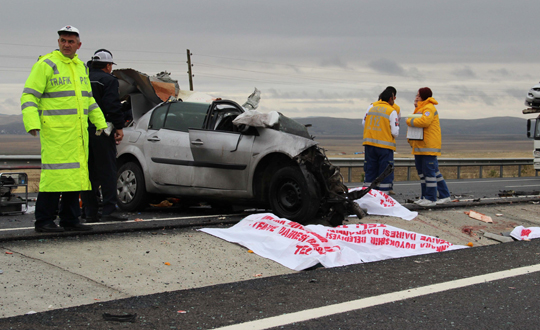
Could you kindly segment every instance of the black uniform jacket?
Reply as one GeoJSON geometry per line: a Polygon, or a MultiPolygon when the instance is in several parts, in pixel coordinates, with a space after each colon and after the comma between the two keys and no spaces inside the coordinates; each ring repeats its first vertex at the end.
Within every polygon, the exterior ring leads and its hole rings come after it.
{"type": "Polygon", "coordinates": [[[116,129],[122,129],[124,126],[124,115],[119,97],[119,84],[117,78],[111,74],[107,73],[100,69],[90,68],[89,77],[91,81],[92,91],[93,96],[103,113],[107,122],[111,122],[116,129]]]}

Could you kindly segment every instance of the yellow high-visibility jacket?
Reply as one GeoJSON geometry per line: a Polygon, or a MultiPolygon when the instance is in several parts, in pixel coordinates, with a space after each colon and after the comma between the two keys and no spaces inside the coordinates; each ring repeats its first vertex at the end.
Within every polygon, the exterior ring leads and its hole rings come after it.
{"type": "Polygon", "coordinates": [[[399,118],[400,118],[400,108],[395,102],[392,106],[397,113],[399,118]]]}
{"type": "Polygon", "coordinates": [[[383,101],[375,101],[366,115],[364,126],[363,139],[363,145],[368,145],[387,149],[396,150],[396,144],[394,136],[391,134],[390,119],[390,114],[397,110],[388,103],[383,101]]]}
{"type": "Polygon", "coordinates": [[[437,110],[435,107],[438,103],[434,98],[430,97],[424,101],[419,102],[414,112],[416,114],[422,114],[422,117],[418,118],[407,118],[407,125],[413,127],[422,127],[424,132],[424,140],[408,140],[408,141],[412,148],[412,155],[426,155],[441,156],[441,145],[442,145],[440,124],[439,117],[437,110]]]}
{"type": "Polygon", "coordinates": [[[56,50],[39,58],[32,68],[31,72],[25,84],[21,100],[21,106],[25,128],[27,132],[34,129],[40,130],[41,154],[42,167],[39,190],[43,192],[59,192],[91,190],[88,171],[88,118],[99,130],[107,127],[103,114],[92,96],[92,91],[87,66],[76,56],[72,59],[64,56],[60,51],[56,50]]]}

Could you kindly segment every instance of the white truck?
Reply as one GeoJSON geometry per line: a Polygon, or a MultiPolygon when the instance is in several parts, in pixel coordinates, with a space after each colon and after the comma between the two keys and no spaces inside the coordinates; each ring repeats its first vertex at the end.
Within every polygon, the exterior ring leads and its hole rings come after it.
{"type": "Polygon", "coordinates": [[[526,95],[525,105],[529,107],[523,110],[523,114],[539,114],[536,118],[532,118],[527,120],[527,137],[533,139],[533,145],[534,169],[538,171],[540,168],[540,83],[533,86],[526,95]]]}

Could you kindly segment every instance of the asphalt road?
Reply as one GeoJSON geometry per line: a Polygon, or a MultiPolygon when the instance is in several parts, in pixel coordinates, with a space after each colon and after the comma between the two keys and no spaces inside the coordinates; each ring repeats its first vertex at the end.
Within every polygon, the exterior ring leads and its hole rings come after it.
{"type": "Polygon", "coordinates": [[[534,329],[539,324],[540,310],[538,303],[540,276],[540,239],[479,248],[455,251],[328,269],[321,268],[297,273],[191,289],[144,295],[33,314],[0,319],[0,329],[209,329],[225,327],[229,329],[454,329],[478,328],[485,329],[534,329]],[[104,320],[104,313],[122,316],[135,315],[132,323],[104,320]],[[484,279],[484,274],[492,274],[484,279]]]}
{"type": "MultiPolygon", "coordinates": [[[[517,177],[515,178],[494,178],[480,179],[458,180],[446,180],[449,189],[452,196],[464,200],[470,199],[487,198],[497,198],[502,191],[513,191],[522,195],[538,194],[540,191],[540,177],[517,177]]],[[[418,199],[420,192],[420,183],[410,181],[394,182],[394,189],[397,194],[394,198],[401,203],[405,203],[407,200],[418,199]]]]}
{"type": "Polygon", "coordinates": [[[420,211],[417,219],[409,222],[390,217],[369,216],[362,221],[383,223],[440,237],[456,244],[474,243],[475,248],[329,269],[318,268],[297,272],[252,254],[247,254],[245,249],[194,230],[206,226],[228,227],[249,213],[225,214],[204,206],[187,210],[171,209],[151,209],[131,216],[145,221],[96,224],[92,233],[37,234],[33,230],[32,215],[0,216],[0,248],[11,253],[2,255],[0,261],[0,329],[205,329],[225,327],[232,329],[355,329],[494,328],[523,329],[536,328],[540,312],[537,302],[540,278],[540,240],[514,242],[502,244],[482,237],[481,228],[497,233],[508,230],[514,225],[540,226],[539,196],[500,199],[497,194],[502,190],[533,191],[540,185],[540,177],[448,181],[450,191],[461,201],[427,210],[405,202],[418,196],[419,182],[395,183],[396,199],[409,209],[420,211]],[[462,213],[473,208],[493,217],[495,224],[482,226],[462,213]],[[103,313],[126,316],[137,314],[131,322],[105,321],[103,313]],[[162,260],[174,260],[181,266],[164,268],[162,260]],[[475,227],[474,232],[464,233],[463,227],[475,227]],[[36,314],[22,315],[36,309],[36,314]]]}

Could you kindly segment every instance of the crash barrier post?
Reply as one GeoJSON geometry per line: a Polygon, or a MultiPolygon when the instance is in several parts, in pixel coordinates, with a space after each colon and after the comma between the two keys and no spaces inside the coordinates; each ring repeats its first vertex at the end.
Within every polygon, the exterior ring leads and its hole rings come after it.
{"type": "MultiPolygon", "coordinates": [[[[523,166],[533,166],[533,158],[510,158],[506,159],[486,158],[438,158],[439,167],[457,167],[457,179],[462,179],[462,167],[469,166],[467,167],[476,166],[479,168],[478,177],[483,178],[483,171],[485,166],[499,166],[499,177],[503,178],[505,166],[518,166],[518,177],[521,177],[523,166]]],[[[363,168],[364,158],[328,158],[333,165],[338,166],[343,174],[348,173],[344,178],[345,182],[350,183],[352,182],[352,172],[353,168],[363,168]],[[343,170],[347,167],[347,171],[343,170]]],[[[407,182],[411,180],[411,169],[416,172],[414,160],[413,158],[394,158],[394,164],[396,168],[403,167],[407,167],[406,178],[407,182]]],[[[538,176],[538,171],[535,169],[535,176],[538,176]]]]}

